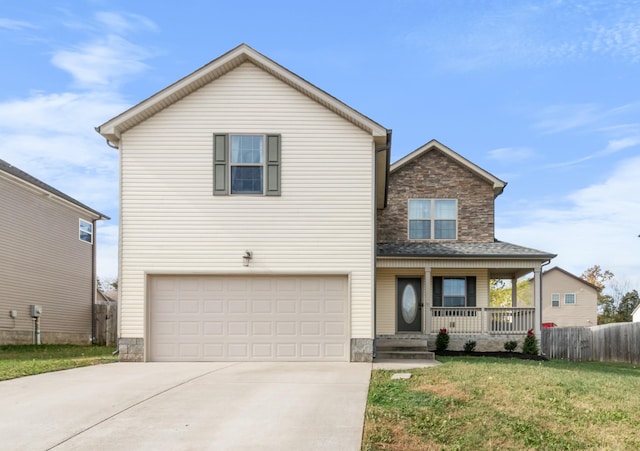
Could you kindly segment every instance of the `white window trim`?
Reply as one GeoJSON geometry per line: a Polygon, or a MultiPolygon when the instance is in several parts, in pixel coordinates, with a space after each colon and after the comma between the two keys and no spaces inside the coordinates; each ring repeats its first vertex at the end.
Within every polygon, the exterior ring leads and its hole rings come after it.
{"type": "Polygon", "coordinates": [[[577,303],[577,297],[575,293],[565,293],[564,296],[564,304],[567,305],[576,305],[577,303]],[[567,302],[567,295],[572,295],[573,297],[573,302],[567,302]]]}
{"type": "Polygon", "coordinates": [[[559,308],[560,306],[560,294],[558,293],[552,293],[551,296],[551,307],[554,308],[559,308]],[[554,296],[557,296],[557,305],[554,305],[554,296]]]}
{"type": "MultiPolygon", "coordinates": [[[[411,241],[453,241],[458,239],[458,227],[459,223],[458,216],[458,199],[444,198],[411,198],[407,200],[407,238],[411,241]],[[431,228],[430,233],[431,238],[410,238],[410,227],[411,219],[409,215],[411,201],[431,201],[431,216],[429,219],[431,228]],[[435,202],[440,200],[447,201],[455,201],[455,238],[435,238],[435,202]]],[[[416,218],[415,220],[422,220],[416,218]]]]}
{"type": "Polygon", "coordinates": [[[266,177],[267,141],[266,143],[267,135],[263,133],[229,133],[228,136],[228,193],[233,196],[264,196],[266,192],[266,184],[267,182],[266,177]],[[232,136],[258,136],[262,137],[262,163],[259,164],[255,163],[233,163],[231,156],[232,152],[231,147],[232,136]],[[258,167],[258,166],[262,167],[262,191],[259,193],[232,193],[232,187],[233,183],[232,172],[232,167],[258,167]]]}
{"type": "Polygon", "coordinates": [[[94,238],[94,224],[90,221],[85,220],[80,218],[79,220],[78,231],[78,237],[80,241],[90,244],[93,244],[94,238]],[[89,225],[92,231],[88,232],[82,230],[82,224],[85,223],[89,225]],[[82,232],[89,233],[90,237],[90,241],[88,241],[82,238],[82,232]]]}

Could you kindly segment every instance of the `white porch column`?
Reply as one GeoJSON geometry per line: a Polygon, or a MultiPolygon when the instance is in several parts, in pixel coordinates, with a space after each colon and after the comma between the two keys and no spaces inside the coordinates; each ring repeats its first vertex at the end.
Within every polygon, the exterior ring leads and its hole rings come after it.
{"type": "Polygon", "coordinates": [[[517,278],[513,277],[511,281],[512,285],[512,307],[517,307],[517,278]]]}
{"type": "Polygon", "coordinates": [[[534,319],[534,330],[536,337],[540,338],[541,334],[541,308],[542,310],[540,283],[541,271],[540,267],[534,268],[534,276],[533,281],[534,291],[533,289],[534,297],[535,316],[534,319]]]}
{"type": "Polygon", "coordinates": [[[432,303],[431,272],[431,267],[425,267],[424,285],[423,296],[423,308],[422,308],[424,320],[424,328],[423,333],[427,334],[431,332],[431,312],[430,310],[432,303]]]}

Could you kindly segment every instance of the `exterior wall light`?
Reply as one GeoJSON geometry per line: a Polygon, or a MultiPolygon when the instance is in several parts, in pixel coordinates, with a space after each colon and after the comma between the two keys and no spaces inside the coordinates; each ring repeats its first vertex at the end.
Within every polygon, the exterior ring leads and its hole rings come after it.
{"type": "Polygon", "coordinates": [[[252,251],[246,250],[242,258],[243,258],[243,266],[249,266],[250,262],[253,257],[253,255],[252,251]]]}

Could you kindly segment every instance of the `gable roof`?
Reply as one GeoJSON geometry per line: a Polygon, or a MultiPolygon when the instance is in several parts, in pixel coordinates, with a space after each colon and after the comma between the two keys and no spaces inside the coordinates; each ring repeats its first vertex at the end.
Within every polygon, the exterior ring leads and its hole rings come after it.
{"type": "Polygon", "coordinates": [[[543,272],[543,276],[553,271],[558,271],[590,287],[595,289],[596,291],[600,291],[600,289],[595,285],[569,272],[558,266],[555,266],[543,272]]]}
{"type": "Polygon", "coordinates": [[[0,170],[15,179],[17,179],[47,193],[72,204],[94,215],[99,219],[104,219],[109,220],[109,217],[91,208],[71,197],[54,188],[3,160],[0,158],[0,170]]]}
{"type": "Polygon", "coordinates": [[[494,197],[496,197],[502,193],[507,183],[499,179],[441,143],[437,140],[433,139],[404,157],[392,164],[390,168],[390,173],[392,173],[424,154],[433,150],[437,150],[477,175],[486,180],[493,185],[494,197]]]}
{"type": "Polygon", "coordinates": [[[213,60],[207,64],[96,128],[97,131],[117,148],[121,134],[205,85],[228,73],[245,62],[250,62],[280,80],[367,132],[372,134],[380,146],[387,145],[388,130],[384,127],[312,84],[245,44],[241,44],[223,55],[213,60]]]}
{"type": "Polygon", "coordinates": [[[505,242],[495,240],[491,242],[482,243],[462,242],[417,242],[383,243],[377,244],[377,256],[382,257],[453,258],[532,259],[548,260],[554,258],[555,254],[524,247],[505,242]]]}
{"type": "Polygon", "coordinates": [[[226,53],[132,107],[101,125],[96,127],[96,131],[106,138],[108,146],[118,148],[121,136],[125,132],[209,83],[221,77],[246,62],[251,63],[305,95],[366,132],[371,134],[375,142],[376,203],[380,209],[387,205],[388,176],[391,148],[391,131],[314,85],[243,43],[226,53]]]}

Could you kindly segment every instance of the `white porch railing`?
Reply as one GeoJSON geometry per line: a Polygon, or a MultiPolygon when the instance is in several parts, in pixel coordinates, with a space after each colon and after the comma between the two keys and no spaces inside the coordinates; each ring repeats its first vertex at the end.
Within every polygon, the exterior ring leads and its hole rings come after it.
{"type": "Polygon", "coordinates": [[[493,308],[471,307],[434,307],[430,309],[431,315],[431,333],[437,334],[441,328],[446,328],[449,334],[526,334],[528,330],[534,328],[535,308],[493,308]]]}

